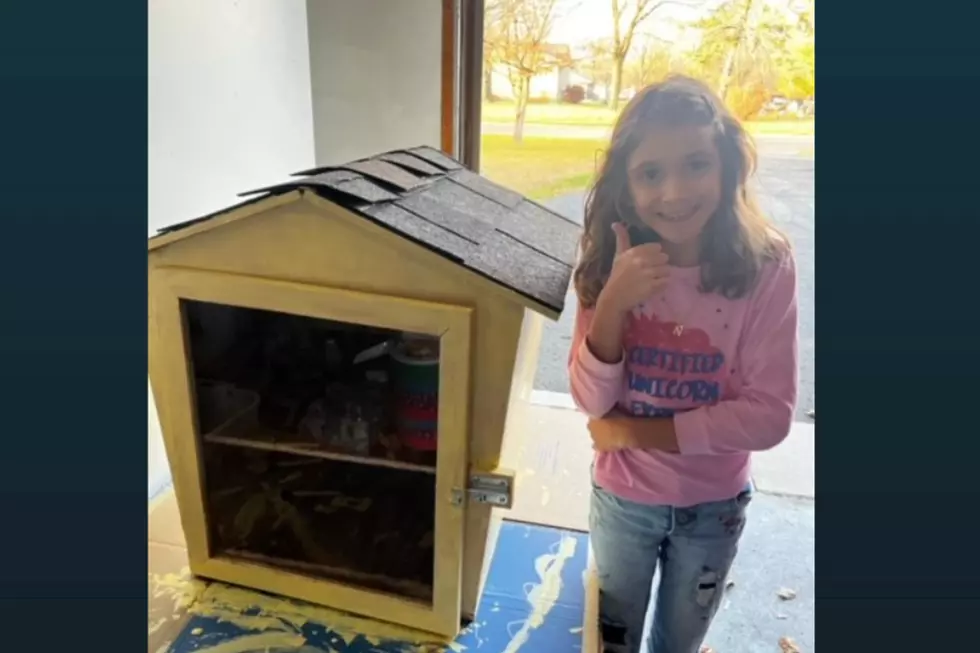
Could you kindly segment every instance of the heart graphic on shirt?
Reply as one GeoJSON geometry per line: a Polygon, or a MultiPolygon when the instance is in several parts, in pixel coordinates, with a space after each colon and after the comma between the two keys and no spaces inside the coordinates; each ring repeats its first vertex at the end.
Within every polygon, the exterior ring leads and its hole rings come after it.
{"type": "Polygon", "coordinates": [[[685,325],[678,336],[677,330],[678,324],[674,322],[660,321],[656,315],[639,314],[633,313],[629,318],[624,337],[627,347],[647,347],[659,349],[668,349],[682,353],[715,354],[721,355],[721,351],[712,345],[708,334],[701,329],[685,325]]]}

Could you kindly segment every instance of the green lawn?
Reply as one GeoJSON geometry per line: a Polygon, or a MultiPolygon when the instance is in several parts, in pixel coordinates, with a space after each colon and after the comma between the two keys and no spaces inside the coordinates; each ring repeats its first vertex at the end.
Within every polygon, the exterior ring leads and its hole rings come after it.
{"type": "Polygon", "coordinates": [[[607,145],[606,140],[545,138],[525,138],[521,144],[515,143],[510,135],[483,135],[482,140],[481,163],[481,173],[500,184],[513,189],[533,199],[541,201],[583,189],[588,186],[594,173],[598,155],[607,145]]]}
{"type": "MultiPolygon", "coordinates": [[[[539,137],[527,137],[519,144],[514,142],[511,134],[484,134],[482,138],[481,161],[481,173],[493,180],[538,201],[543,201],[565,194],[585,189],[591,182],[600,156],[609,143],[605,139],[539,137]]],[[[813,156],[813,145],[800,144],[800,156],[813,156]]],[[[759,126],[768,123],[754,123],[759,126]]]]}
{"type": "MultiPolygon", "coordinates": [[[[543,103],[541,104],[530,104],[527,109],[526,122],[536,124],[590,126],[612,126],[619,112],[613,111],[604,105],[590,104],[581,104],[577,105],[554,103],[543,103]]],[[[492,123],[513,123],[514,119],[515,109],[513,102],[497,101],[495,102],[485,102],[482,106],[482,121],[492,123]]]]}
{"type": "MultiPolygon", "coordinates": [[[[526,124],[576,126],[611,127],[619,113],[603,105],[593,104],[580,104],[540,103],[527,106],[526,124]]],[[[799,120],[763,120],[746,122],[746,128],[753,134],[789,135],[813,135],[815,122],[811,119],[799,120]]],[[[506,101],[484,102],[482,109],[482,120],[487,123],[512,124],[514,120],[514,104],[506,101]]]]}

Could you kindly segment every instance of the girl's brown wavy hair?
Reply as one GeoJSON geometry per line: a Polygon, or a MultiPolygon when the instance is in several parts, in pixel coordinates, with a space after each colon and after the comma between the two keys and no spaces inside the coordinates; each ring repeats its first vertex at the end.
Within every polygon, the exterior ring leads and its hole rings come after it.
{"type": "Polygon", "coordinates": [[[776,258],[789,247],[786,239],[767,222],[747,188],[747,181],[756,166],[755,146],[743,127],[708,86],[694,79],[682,76],[671,76],[640,91],[625,107],[614,128],[610,144],[586,200],[584,230],[580,243],[580,258],[574,274],[574,282],[579,301],[584,307],[593,307],[610,272],[615,251],[615,240],[611,225],[618,221],[626,222],[631,231],[650,232],[635,213],[627,183],[627,161],[651,127],[710,126],[714,131],[722,169],[722,193],[719,208],[706,225],[701,240],[701,292],[717,292],[728,298],[741,298],[750,291],[764,262],[776,258]]]}

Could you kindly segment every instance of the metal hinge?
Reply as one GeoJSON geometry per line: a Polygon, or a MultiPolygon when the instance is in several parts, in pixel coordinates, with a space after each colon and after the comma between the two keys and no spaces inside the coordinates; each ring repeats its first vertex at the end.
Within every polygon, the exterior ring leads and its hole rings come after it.
{"type": "Polygon", "coordinates": [[[452,495],[452,504],[458,506],[463,504],[465,495],[470,502],[491,505],[495,507],[507,509],[511,508],[513,504],[513,496],[514,478],[512,474],[500,472],[480,472],[470,474],[468,487],[465,492],[458,488],[454,488],[452,495]]]}

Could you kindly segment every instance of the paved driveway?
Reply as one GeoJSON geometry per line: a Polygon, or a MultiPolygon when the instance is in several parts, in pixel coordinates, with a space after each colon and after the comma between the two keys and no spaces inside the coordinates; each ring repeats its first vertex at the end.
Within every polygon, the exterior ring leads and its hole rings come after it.
{"type": "MultiPolygon", "coordinates": [[[[799,280],[800,334],[800,397],[797,419],[806,422],[805,412],[815,406],[814,368],[814,161],[812,153],[813,139],[769,137],[758,139],[760,160],[756,182],[760,203],[773,221],[788,234],[796,250],[799,280]]],[[[549,323],[546,328],[540,361],[535,380],[535,389],[563,393],[568,393],[566,363],[576,305],[574,294],[570,292],[562,319],[557,323],[549,323]]],[[[549,202],[549,206],[582,223],[584,191],[557,198],[549,202]]]]}

